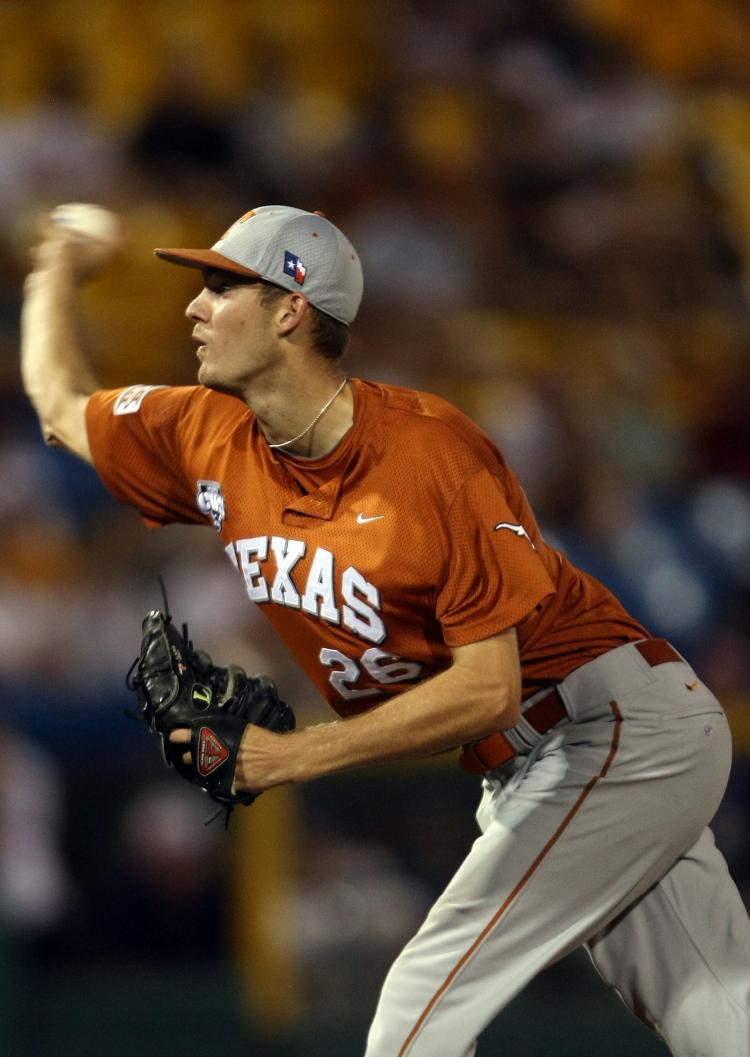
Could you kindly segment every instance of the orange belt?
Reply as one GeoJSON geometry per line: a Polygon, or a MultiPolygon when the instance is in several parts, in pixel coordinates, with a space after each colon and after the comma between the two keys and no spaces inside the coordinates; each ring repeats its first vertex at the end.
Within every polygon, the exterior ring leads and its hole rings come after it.
{"type": "MultiPolygon", "coordinates": [[[[471,774],[480,775],[497,768],[515,757],[516,751],[501,732],[490,735],[476,742],[464,746],[459,758],[460,766],[471,774]]],[[[523,717],[538,734],[542,735],[569,716],[557,687],[553,689],[522,712],[523,717]]],[[[682,658],[665,639],[651,639],[634,643],[636,648],[651,667],[668,662],[681,662],[682,658]]]]}

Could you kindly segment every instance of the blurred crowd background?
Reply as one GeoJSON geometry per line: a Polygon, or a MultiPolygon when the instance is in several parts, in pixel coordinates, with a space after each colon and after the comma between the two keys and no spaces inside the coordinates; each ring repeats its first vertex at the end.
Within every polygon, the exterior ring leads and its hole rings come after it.
{"type": "MultiPolygon", "coordinates": [[[[647,626],[686,653],[725,703],[736,737],[736,765],[715,832],[750,904],[750,429],[748,311],[750,272],[750,6],[743,0],[288,0],[282,5],[252,0],[0,0],[0,516],[4,551],[0,574],[0,1052],[19,1057],[120,1057],[183,1054],[185,1038],[228,1054],[346,1055],[359,1052],[382,974],[472,841],[476,785],[447,758],[432,764],[358,773],[264,796],[250,811],[236,812],[229,830],[203,824],[207,802],[163,772],[155,745],[126,716],[125,674],[137,650],[141,615],[161,602],[156,575],[165,577],[173,610],[218,662],[234,660],[277,677],[304,723],[326,718],[326,709],[249,605],[210,528],[149,531],[107,496],[88,467],[44,446],[20,387],[17,360],[21,289],[39,212],[63,201],[96,201],[123,214],[129,240],[119,262],[84,292],[83,335],[104,385],[193,382],[196,363],[183,310],[196,289],[196,274],[156,261],[153,246],[210,245],[235,217],[257,204],[280,202],[323,211],[349,235],[364,260],[365,296],[349,354],[349,373],[439,392],[485,427],[520,475],[547,538],[613,589],[647,626]]],[[[552,1057],[665,1053],[601,991],[576,956],[543,976],[503,1017],[503,1047],[552,1057]]],[[[490,1030],[478,1053],[495,1053],[490,1030]]]]}

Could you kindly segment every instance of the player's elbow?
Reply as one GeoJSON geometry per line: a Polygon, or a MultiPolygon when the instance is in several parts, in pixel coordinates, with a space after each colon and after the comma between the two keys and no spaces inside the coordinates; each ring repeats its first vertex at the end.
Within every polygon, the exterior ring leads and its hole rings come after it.
{"type": "Polygon", "coordinates": [[[521,683],[520,678],[511,682],[505,682],[498,697],[496,712],[495,730],[506,730],[514,726],[521,719],[521,683]]]}
{"type": "Polygon", "coordinates": [[[454,666],[474,705],[474,715],[483,735],[489,732],[508,729],[517,723],[521,715],[521,669],[515,630],[510,629],[487,639],[454,649],[454,666]]]}
{"type": "Polygon", "coordinates": [[[27,394],[36,412],[44,441],[48,446],[62,447],[91,463],[92,459],[87,433],[85,414],[89,395],[69,393],[64,399],[54,399],[51,394],[34,396],[27,388],[27,394]]]}
{"type": "Polygon", "coordinates": [[[508,729],[517,723],[521,715],[520,703],[521,699],[520,677],[516,678],[513,672],[493,673],[489,671],[473,673],[474,677],[465,681],[463,687],[466,697],[472,702],[472,719],[476,729],[472,733],[472,737],[482,737],[489,733],[508,729]]]}
{"type": "Polygon", "coordinates": [[[478,691],[478,696],[482,703],[481,708],[485,730],[505,730],[515,725],[521,717],[521,684],[520,673],[504,671],[501,678],[489,678],[478,691]]]}
{"type": "Polygon", "coordinates": [[[40,391],[35,391],[26,385],[25,392],[36,414],[41,432],[45,442],[52,446],[59,444],[56,433],[54,412],[50,404],[48,395],[40,391]]]}

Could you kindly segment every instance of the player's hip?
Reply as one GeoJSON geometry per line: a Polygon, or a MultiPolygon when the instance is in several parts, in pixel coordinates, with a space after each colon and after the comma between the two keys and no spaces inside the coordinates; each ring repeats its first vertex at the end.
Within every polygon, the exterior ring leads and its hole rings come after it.
{"type": "MultiPolygon", "coordinates": [[[[668,643],[659,639],[627,644],[600,656],[577,669],[554,687],[543,689],[524,702],[521,720],[512,728],[466,747],[461,759],[462,766],[473,773],[484,774],[510,765],[516,756],[526,756],[554,730],[572,727],[584,728],[591,736],[593,724],[625,722],[651,726],[655,731],[690,717],[723,716],[721,705],[680,654],[668,643]]],[[[569,731],[571,737],[580,737],[584,730],[569,731]]]]}

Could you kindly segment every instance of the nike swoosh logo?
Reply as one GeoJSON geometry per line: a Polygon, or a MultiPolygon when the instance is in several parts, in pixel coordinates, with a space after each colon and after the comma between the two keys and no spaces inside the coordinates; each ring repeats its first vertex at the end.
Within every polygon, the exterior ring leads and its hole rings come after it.
{"type": "Polygon", "coordinates": [[[379,515],[375,516],[367,517],[361,512],[357,515],[356,522],[359,524],[364,524],[378,520],[382,519],[385,515],[379,515]]]}

